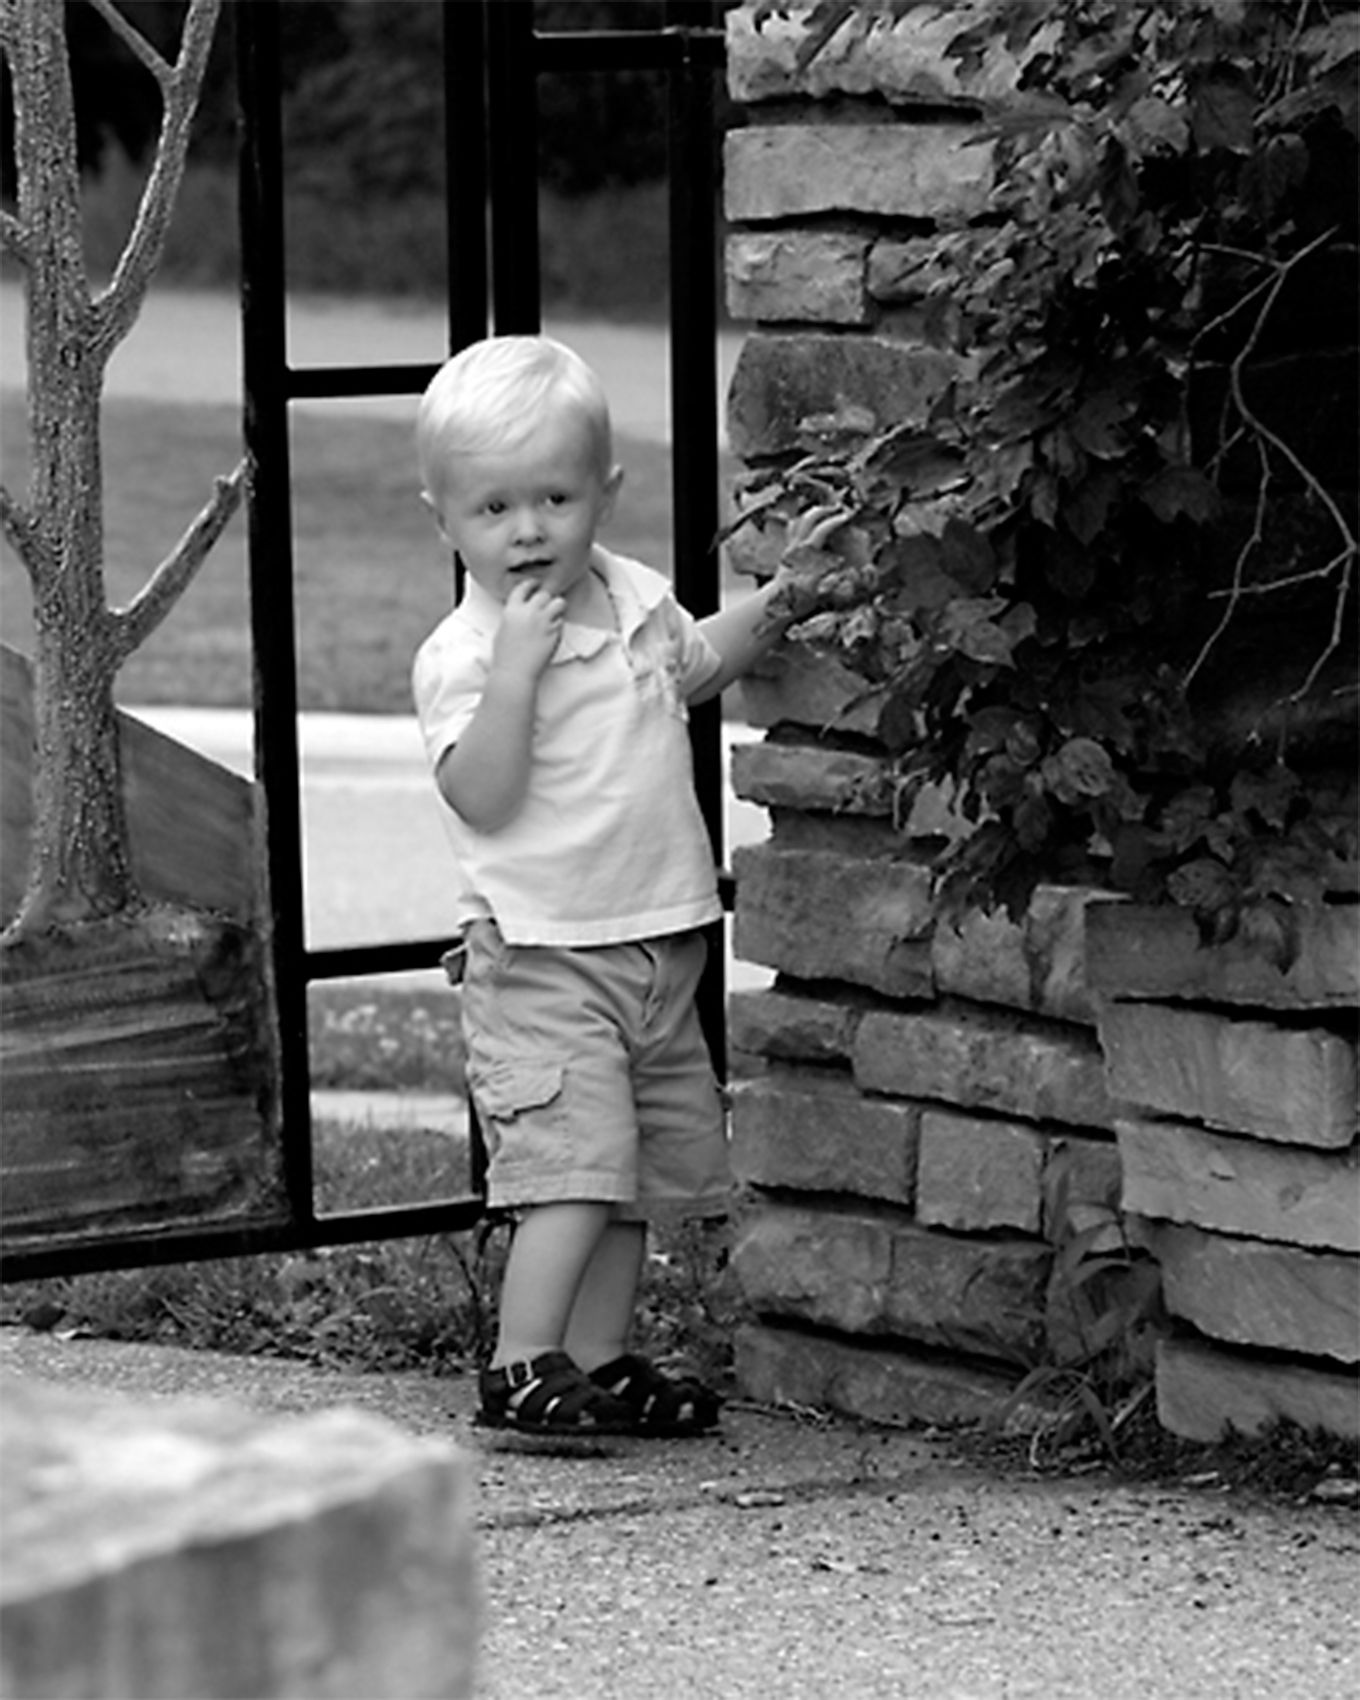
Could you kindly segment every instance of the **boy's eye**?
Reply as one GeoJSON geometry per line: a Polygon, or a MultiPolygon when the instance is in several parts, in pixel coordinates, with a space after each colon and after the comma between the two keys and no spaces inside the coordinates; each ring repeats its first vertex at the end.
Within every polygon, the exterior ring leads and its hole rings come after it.
{"type": "Polygon", "coordinates": [[[485,508],[487,512],[494,515],[498,515],[505,511],[505,503],[498,499],[490,499],[485,504],[485,508]]]}

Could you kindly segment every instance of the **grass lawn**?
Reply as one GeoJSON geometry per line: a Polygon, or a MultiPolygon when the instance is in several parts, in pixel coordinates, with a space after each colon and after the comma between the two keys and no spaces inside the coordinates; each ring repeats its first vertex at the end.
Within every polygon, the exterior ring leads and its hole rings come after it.
{"type": "MultiPolygon", "coordinates": [[[[291,446],[294,493],[294,559],[300,707],[305,710],[409,713],[409,672],[414,649],[450,604],[452,583],[434,527],[418,499],[410,426],[390,417],[365,417],[313,408],[295,410],[291,446]]],[[[106,572],[110,602],[127,602],[207,499],[214,477],[228,471],[240,456],[240,418],[236,407],[115,400],[105,407],[106,572]]],[[[123,703],[248,707],[252,698],[244,516],[238,515],[180,603],[119,674],[118,697],[123,703]]],[[[671,567],[670,457],[663,445],[621,436],[615,449],[626,479],[605,543],[665,571],[671,567]]],[[[0,554],[0,639],[31,652],[31,598],[22,565],[7,547],[0,554]]],[[[0,447],[7,486],[22,489],[27,457],[22,398],[8,390],[0,403],[0,447]]]]}

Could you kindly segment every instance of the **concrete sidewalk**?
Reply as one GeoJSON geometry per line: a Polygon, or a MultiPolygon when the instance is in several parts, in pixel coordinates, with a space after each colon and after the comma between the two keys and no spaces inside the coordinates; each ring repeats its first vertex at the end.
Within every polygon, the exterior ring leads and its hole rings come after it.
{"type": "Polygon", "coordinates": [[[269,1360],[45,1335],[0,1328],[0,1369],[62,1383],[157,1398],[214,1395],[264,1411],[301,1412],[344,1403],[384,1415],[410,1432],[451,1438],[471,1450],[479,1480],[479,1543],[485,1595],[480,1700],[824,1700],[975,1700],[1036,1695],[1058,1700],[1349,1700],[1360,1688],[1355,1513],[1326,1505],[1278,1506],[1204,1487],[1127,1487],[1094,1476],[1066,1481],[997,1475],[963,1460],[948,1440],[736,1404],[716,1437],[680,1443],[610,1441],[571,1457],[495,1448],[470,1422],[476,1394],[471,1376],[361,1375],[269,1360]]]}

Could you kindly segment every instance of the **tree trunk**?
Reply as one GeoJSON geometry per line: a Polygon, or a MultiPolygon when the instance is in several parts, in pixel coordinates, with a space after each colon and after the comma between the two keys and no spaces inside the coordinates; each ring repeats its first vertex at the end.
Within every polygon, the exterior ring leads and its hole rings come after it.
{"type": "Polygon", "coordinates": [[[62,6],[55,0],[23,0],[9,42],[16,92],[16,154],[19,170],[19,217],[26,233],[28,390],[31,469],[27,506],[32,519],[32,552],[26,561],[33,590],[36,655],[34,838],[27,891],[12,930],[22,932],[109,915],[137,905],[129,866],[113,702],[113,682],[120,659],[104,589],[100,420],[103,373],[108,351],[100,343],[84,265],[73,108],[62,6]]]}

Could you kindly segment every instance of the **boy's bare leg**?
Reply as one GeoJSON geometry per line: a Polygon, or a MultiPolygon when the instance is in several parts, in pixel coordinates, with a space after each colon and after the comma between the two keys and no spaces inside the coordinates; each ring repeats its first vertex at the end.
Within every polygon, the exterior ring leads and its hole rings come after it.
{"type": "Polygon", "coordinates": [[[612,1222],[607,1226],[585,1271],[568,1323],[565,1348],[579,1367],[588,1372],[619,1357],[626,1351],[643,1263],[647,1230],[644,1222],[612,1222]]]}
{"type": "Polygon", "coordinates": [[[611,1223],[612,1207],[609,1203],[567,1202],[535,1206],[527,1210],[514,1231],[502,1282],[499,1334],[491,1365],[496,1368],[564,1348],[577,1297],[611,1223]]]}

